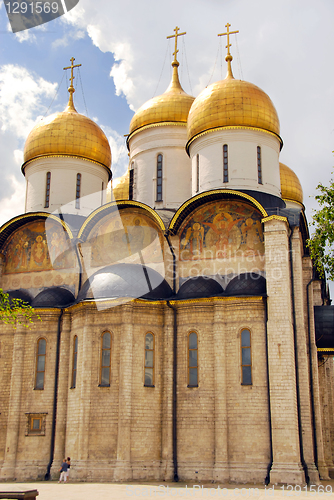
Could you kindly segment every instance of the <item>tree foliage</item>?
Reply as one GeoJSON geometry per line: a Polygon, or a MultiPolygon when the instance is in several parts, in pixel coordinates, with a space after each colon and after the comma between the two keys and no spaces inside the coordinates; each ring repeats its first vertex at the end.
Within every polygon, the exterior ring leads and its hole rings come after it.
{"type": "Polygon", "coordinates": [[[25,327],[29,328],[33,322],[33,318],[36,314],[33,308],[29,304],[25,302],[20,299],[14,298],[10,298],[8,293],[6,293],[0,288],[0,320],[7,324],[11,324],[15,326],[16,324],[20,324],[25,327]]]}
{"type": "Polygon", "coordinates": [[[334,180],[331,178],[329,187],[320,184],[316,187],[320,193],[315,198],[318,202],[320,207],[313,216],[313,220],[311,224],[316,230],[307,242],[310,251],[310,255],[320,276],[324,277],[326,271],[328,279],[332,281],[334,280],[334,180]]]}

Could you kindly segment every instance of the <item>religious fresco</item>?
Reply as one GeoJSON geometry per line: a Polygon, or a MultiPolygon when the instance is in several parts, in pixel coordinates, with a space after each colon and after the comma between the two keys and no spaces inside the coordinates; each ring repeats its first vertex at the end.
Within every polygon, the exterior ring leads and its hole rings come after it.
{"type": "Polygon", "coordinates": [[[141,263],[143,258],[145,263],[158,263],[163,261],[163,236],[152,220],[140,212],[136,212],[123,210],[116,213],[110,214],[102,219],[94,228],[89,237],[89,240],[82,245],[84,247],[90,247],[90,263],[91,267],[97,267],[124,262],[136,262],[141,263]]]}
{"type": "Polygon", "coordinates": [[[3,274],[24,273],[35,271],[44,271],[58,269],[70,269],[76,267],[75,254],[71,247],[69,239],[61,225],[52,219],[45,221],[30,222],[18,230],[10,237],[5,246],[3,252],[5,256],[4,269],[3,274]]]}
{"type": "Polygon", "coordinates": [[[227,259],[248,257],[258,257],[264,255],[264,242],[260,212],[248,203],[237,201],[221,201],[208,204],[195,211],[182,227],[180,233],[180,261],[211,259],[227,259]]]}

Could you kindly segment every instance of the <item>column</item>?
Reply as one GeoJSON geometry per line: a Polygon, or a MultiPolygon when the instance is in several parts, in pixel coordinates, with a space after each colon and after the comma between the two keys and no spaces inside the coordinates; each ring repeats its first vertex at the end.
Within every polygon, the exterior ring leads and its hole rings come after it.
{"type": "Polygon", "coordinates": [[[63,314],[61,329],[60,355],[59,364],[59,371],[58,382],[57,401],[56,424],[54,457],[51,471],[52,477],[59,477],[58,469],[66,453],[65,445],[66,435],[67,405],[67,398],[70,385],[70,378],[72,366],[70,358],[71,347],[70,344],[71,322],[71,316],[69,312],[63,314]]]}
{"type": "Polygon", "coordinates": [[[17,323],[14,333],[12,360],[12,366],[10,388],[10,392],[7,427],[6,440],[6,445],[4,459],[0,474],[0,480],[11,480],[15,479],[16,458],[19,434],[19,428],[21,409],[22,388],[24,363],[24,353],[25,335],[26,329],[21,325],[17,323]]]}
{"type": "Polygon", "coordinates": [[[273,462],[270,474],[271,483],[301,484],[305,482],[305,477],[300,461],[299,434],[297,408],[295,366],[294,340],[292,320],[291,297],[291,287],[289,261],[288,224],[286,218],[278,216],[271,216],[264,220],[266,271],[268,302],[268,345],[271,413],[272,425],[273,462]]]}
{"type": "Polygon", "coordinates": [[[293,274],[296,331],[297,341],[297,360],[298,366],[299,388],[300,408],[302,431],[303,451],[305,463],[306,463],[311,484],[315,484],[319,483],[319,474],[314,462],[312,421],[310,399],[310,390],[308,348],[307,325],[305,322],[305,300],[303,290],[303,277],[302,254],[303,250],[300,232],[298,227],[294,227],[291,243],[292,243],[293,274]]]}
{"type": "Polygon", "coordinates": [[[214,320],[213,327],[214,349],[214,364],[215,418],[215,462],[213,476],[213,480],[221,482],[229,482],[229,476],[228,438],[227,390],[226,367],[226,353],[224,323],[224,302],[216,302],[214,305],[214,320]]]}
{"type": "Polygon", "coordinates": [[[162,384],[162,426],[161,430],[162,434],[161,439],[162,446],[161,455],[161,479],[168,481],[173,480],[174,473],[173,462],[173,340],[174,318],[173,310],[166,305],[164,313],[163,343],[162,366],[162,372],[161,376],[162,384]]]}
{"type": "Polygon", "coordinates": [[[118,427],[117,458],[114,476],[114,480],[122,481],[132,480],[131,455],[131,430],[132,378],[132,356],[133,340],[132,303],[122,305],[122,330],[120,338],[120,355],[119,378],[119,406],[118,427]]]}

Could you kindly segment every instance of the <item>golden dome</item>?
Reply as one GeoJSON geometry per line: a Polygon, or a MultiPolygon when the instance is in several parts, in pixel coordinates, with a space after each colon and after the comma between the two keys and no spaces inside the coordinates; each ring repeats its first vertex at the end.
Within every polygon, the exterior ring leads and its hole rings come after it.
{"type": "Polygon", "coordinates": [[[293,170],[284,164],[280,163],[279,162],[280,170],[281,194],[282,199],[286,200],[295,201],[303,204],[303,191],[299,180],[297,176],[293,171],[293,170]]]}
{"type": "Polygon", "coordinates": [[[234,79],[231,68],[232,56],[227,56],[226,59],[228,63],[228,73],[224,80],[216,82],[203,90],[195,100],[190,110],[188,118],[188,145],[198,135],[206,131],[213,130],[224,127],[239,127],[263,129],[276,135],[279,137],[280,127],[278,116],[275,108],[268,95],[264,93],[261,89],[254,85],[245,81],[234,79]]]}
{"type": "Polygon", "coordinates": [[[110,170],[111,162],[111,153],[108,139],[100,127],[93,121],[87,117],[78,113],[75,108],[73,102],[73,96],[71,92],[68,105],[63,112],[53,114],[42,121],[33,128],[29,135],[25,144],[24,153],[24,165],[31,160],[39,157],[56,155],[73,156],[87,159],[101,164],[110,170]]]}
{"type": "Polygon", "coordinates": [[[172,64],[173,68],[172,80],[164,94],[153,98],[146,102],[135,114],[131,120],[129,133],[130,137],[134,132],[143,127],[160,123],[169,122],[183,123],[186,124],[189,110],[195,98],[184,92],[181,86],[178,75],[178,61],[174,60],[172,64]]]}
{"type": "Polygon", "coordinates": [[[123,176],[116,178],[112,180],[112,188],[114,199],[115,201],[122,200],[128,200],[129,198],[129,170],[127,170],[123,176]]]}

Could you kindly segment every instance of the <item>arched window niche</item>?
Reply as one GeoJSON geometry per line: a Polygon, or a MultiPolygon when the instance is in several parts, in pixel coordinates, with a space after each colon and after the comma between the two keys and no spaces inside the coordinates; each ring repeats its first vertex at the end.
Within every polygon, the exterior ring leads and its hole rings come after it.
{"type": "Polygon", "coordinates": [[[99,387],[110,387],[111,369],[111,333],[107,331],[102,334],[101,339],[101,352],[100,375],[100,382],[99,387]]]}
{"type": "Polygon", "coordinates": [[[240,336],[241,344],[241,385],[252,385],[252,374],[251,351],[251,333],[249,329],[243,329],[240,336]]]}
{"type": "Polygon", "coordinates": [[[35,381],[35,390],[44,390],[45,377],[46,357],[46,339],[40,338],[37,342],[36,368],[35,381]]]}
{"type": "Polygon", "coordinates": [[[188,387],[198,387],[198,337],[196,332],[190,332],[188,336],[188,387]]]}
{"type": "Polygon", "coordinates": [[[154,387],[155,380],[154,382],[155,375],[154,371],[155,339],[154,335],[150,332],[145,335],[145,349],[144,384],[145,387],[154,387]]]}

